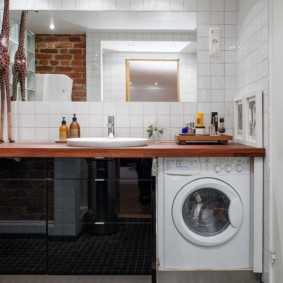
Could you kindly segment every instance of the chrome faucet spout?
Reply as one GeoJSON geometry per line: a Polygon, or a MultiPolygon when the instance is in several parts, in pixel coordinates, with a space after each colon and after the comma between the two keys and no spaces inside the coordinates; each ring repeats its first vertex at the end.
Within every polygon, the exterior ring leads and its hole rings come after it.
{"type": "Polygon", "coordinates": [[[114,138],[114,116],[108,116],[108,125],[107,123],[108,131],[108,137],[110,138],[114,138]]]}

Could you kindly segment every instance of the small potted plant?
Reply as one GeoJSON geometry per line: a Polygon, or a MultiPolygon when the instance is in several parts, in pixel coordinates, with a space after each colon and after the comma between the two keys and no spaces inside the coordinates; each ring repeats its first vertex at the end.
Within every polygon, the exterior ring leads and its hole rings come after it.
{"type": "Polygon", "coordinates": [[[151,125],[149,125],[146,131],[147,131],[149,139],[154,142],[160,142],[160,138],[164,131],[163,132],[163,128],[158,128],[158,127],[153,125],[152,123],[151,125]]]}

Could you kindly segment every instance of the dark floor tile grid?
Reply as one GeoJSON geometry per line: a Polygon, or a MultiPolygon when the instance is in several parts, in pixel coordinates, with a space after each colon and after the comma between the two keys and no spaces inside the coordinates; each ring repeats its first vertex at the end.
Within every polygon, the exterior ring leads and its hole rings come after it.
{"type": "Polygon", "coordinates": [[[46,274],[47,270],[46,257],[46,239],[38,239],[24,238],[22,239],[6,238],[4,239],[0,239],[0,274],[46,274]]]}
{"type": "Polygon", "coordinates": [[[52,241],[49,242],[49,267],[48,265],[49,274],[59,275],[64,274],[91,274],[100,275],[107,274],[120,275],[124,274],[131,275],[146,275],[151,274],[151,224],[140,224],[120,225],[118,232],[111,235],[100,236],[92,235],[85,233],[76,241],[72,242],[52,241]]]}

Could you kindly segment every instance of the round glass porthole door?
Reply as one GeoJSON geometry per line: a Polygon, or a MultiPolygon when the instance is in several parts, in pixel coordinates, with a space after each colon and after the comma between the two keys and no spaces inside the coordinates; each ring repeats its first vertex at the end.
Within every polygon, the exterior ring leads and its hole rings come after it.
{"type": "Polygon", "coordinates": [[[212,246],[221,244],[232,238],[237,232],[241,225],[243,217],[243,208],[241,200],[239,196],[230,186],[223,182],[215,179],[203,178],[192,182],[183,187],[178,193],[173,203],[172,212],[173,219],[175,226],[181,235],[189,241],[199,245],[208,246],[212,246]]]}

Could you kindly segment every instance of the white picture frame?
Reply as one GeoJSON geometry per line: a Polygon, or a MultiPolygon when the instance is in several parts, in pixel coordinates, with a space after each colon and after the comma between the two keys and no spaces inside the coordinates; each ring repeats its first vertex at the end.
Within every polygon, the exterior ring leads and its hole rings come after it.
{"type": "Polygon", "coordinates": [[[263,121],[262,117],[263,113],[262,104],[263,95],[261,91],[255,91],[257,92],[252,92],[244,96],[245,102],[244,101],[245,109],[245,113],[244,124],[245,134],[244,132],[245,138],[245,144],[252,146],[258,147],[262,147],[263,145],[263,138],[262,133],[263,135],[262,126],[263,121]]]}
{"type": "Polygon", "coordinates": [[[234,98],[234,139],[236,142],[243,143],[245,142],[245,101],[244,97],[242,97],[238,96],[234,98]]]}

